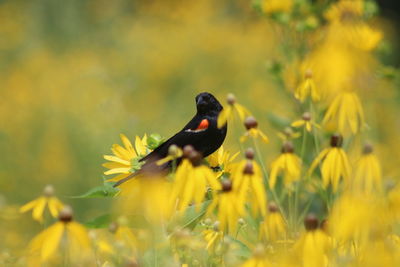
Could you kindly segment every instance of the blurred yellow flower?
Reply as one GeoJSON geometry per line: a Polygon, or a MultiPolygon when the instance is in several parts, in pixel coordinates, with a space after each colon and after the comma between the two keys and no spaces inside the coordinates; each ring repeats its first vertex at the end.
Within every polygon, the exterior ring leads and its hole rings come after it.
{"type": "Polygon", "coordinates": [[[318,220],[315,215],[309,214],[305,219],[305,225],[306,231],[298,240],[294,246],[295,252],[299,258],[301,266],[316,267],[329,266],[330,261],[328,257],[332,248],[331,240],[329,238],[322,230],[318,228],[318,220]]]}
{"type": "Polygon", "coordinates": [[[327,148],[321,151],[321,153],[315,158],[310,167],[309,174],[311,174],[318,164],[322,163],[321,169],[323,186],[326,188],[331,184],[334,192],[336,192],[338,188],[341,176],[348,185],[348,183],[350,178],[351,170],[350,164],[346,152],[341,148],[343,140],[341,135],[336,134],[331,137],[330,148],[327,148]]]}
{"type": "Polygon", "coordinates": [[[339,0],[330,6],[328,10],[324,13],[325,18],[331,22],[340,21],[340,22],[353,21],[363,15],[364,7],[364,1],[362,0],[339,0]]]}
{"type": "Polygon", "coordinates": [[[173,144],[169,146],[168,150],[168,154],[165,158],[161,159],[156,162],[157,165],[162,165],[167,163],[170,161],[176,160],[181,157],[182,157],[183,153],[182,149],[181,149],[177,146],[173,144]]]}
{"type": "Polygon", "coordinates": [[[145,134],[142,139],[136,136],[135,141],[135,148],[126,136],[120,133],[120,137],[122,141],[124,146],[121,146],[115,143],[112,147],[111,150],[114,155],[104,155],[104,159],[110,161],[105,163],[102,166],[110,170],[104,172],[105,175],[120,174],[112,178],[108,181],[118,181],[127,177],[131,173],[139,169],[141,165],[138,160],[149,152],[146,147],[147,141],[147,137],[145,134]]]}
{"type": "Polygon", "coordinates": [[[231,155],[229,151],[225,150],[223,146],[222,145],[219,149],[209,156],[208,155],[207,159],[210,165],[210,167],[215,168],[219,167],[222,170],[229,172],[231,168],[229,167],[233,164],[232,163],[240,153],[239,151],[232,155],[231,155]]]}
{"type": "Polygon", "coordinates": [[[304,76],[304,79],[300,85],[296,88],[295,93],[295,97],[302,102],[304,102],[307,97],[310,96],[314,102],[319,101],[321,97],[317,87],[316,88],[315,82],[313,79],[313,73],[311,69],[307,69],[304,76]]]}
{"type": "Polygon", "coordinates": [[[236,97],[232,94],[228,94],[227,99],[227,101],[228,105],[224,107],[224,108],[219,114],[217,122],[218,128],[222,128],[227,122],[228,120],[232,120],[235,112],[236,113],[238,114],[241,121],[244,121],[245,117],[250,115],[250,112],[244,107],[236,102],[236,97]]]}
{"type": "Polygon", "coordinates": [[[260,245],[257,245],[253,252],[253,256],[246,261],[240,266],[242,267],[269,267],[274,266],[269,260],[269,258],[265,250],[264,246],[260,245]]]}
{"type": "Polygon", "coordinates": [[[293,182],[299,180],[301,172],[301,160],[294,152],[294,148],[292,142],[286,141],[282,147],[282,152],[278,158],[274,160],[271,164],[271,169],[269,181],[269,185],[272,190],[275,186],[277,181],[278,174],[283,173],[283,181],[286,188],[289,188],[293,182]]]}
{"type": "Polygon", "coordinates": [[[82,263],[91,256],[91,246],[87,231],[83,226],[76,222],[72,221],[72,211],[69,206],[65,206],[60,212],[59,217],[59,221],[43,231],[33,238],[29,245],[29,258],[34,259],[38,259],[42,264],[64,254],[71,258],[70,260],[75,263],[79,262],[82,263]]]}
{"type": "Polygon", "coordinates": [[[302,116],[302,118],[301,120],[297,120],[292,123],[291,126],[295,128],[301,127],[305,127],[308,132],[310,132],[312,131],[312,127],[314,127],[318,129],[320,129],[320,126],[312,120],[311,114],[309,112],[305,112],[302,116]]]}
{"type": "Polygon", "coordinates": [[[219,229],[219,221],[215,222],[213,228],[211,229],[207,229],[202,232],[204,238],[207,243],[206,248],[209,253],[213,253],[218,246],[221,241],[222,241],[224,236],[223,232],[219,229]]]}
{"type": "Polygon", "coordinates": [[[290,141],[292,139],[296,139],[300,137],[301,135],[302,134],[298,132],[294,132],[291,127],[285,127],[283,131],[282,132],[278,132],[277,135],[283,142],[288,141],[290,141]]]}
{"type": "Polygon", "coordinates": [[[237,228],[238,220],[239,218],[244,216],[243,210],[241,207],[245,204],[239,202],[237,195],[236,188],[234,191],[232,181],[228,179],[221,180],[221,192],[214,194],[212,202],[209,206],[207,210],[207,215],[211,216],[216,210],[217,217],[221,231],[226,232],[235,233],[237,228]]]}
{"type": "Polygon", "coordinates": [[[272,242],[285,239],[286,238],[287,228],[286,224],[276,204],[271,202],[268,206],[268,212],[264,219],[260,225],[259,239],[266,240],[272,242]]]}
{"type": "MultiPolygon", "coordinates": [[[[344,245],[347,242],[357,241],[359,245],[363,245],[367,242],[373,226],[377,229],[387,224],[386,216],[381,216],[384,214],[382,209],[379,205],[378,199],[369,194],[353,194],[349,192],[346,192],[335,202],[328,218],[328,226],[329,232],[333,237],[344,245]]],[[[374,234],[379,234],[376,230],[374,234]]]]}
{"type": "Polygon", "coordinates": [[[265,13],[269,14],[279,12],[290,12],[292,8],[293,4],[293,0],[264,0],[262,4],[262,9],[265,13]]]}
{"type": "Polygon", "coordinates": [[[176,172],[175,179],[173,182],[171,196],[171,205],[173,206],[177,205],[177,210],[182,210],[188,207],[190,203],[197,204],[195,209],[199,210],[201,206],[200,205],[204,200],[208,188],[210,188],[214,191],[222,189],[216,175],[211,169],[206,166],[201,164],[202,158],[198,152],[192,151],[188,157],[183,160],[176,172]]]}
{"type": "MultiPolygon", "coordinates": [[[[259,166],[254,160],[254,152],[249,149],[246,152],[247,159],[240,162],[236,164],[233,169],[231,174],[231,178],[234,184],[237,195],[238,201],[240,203],[250,203],[251,210],[254,216],[259,215],[264,216],[266,215],[267,199],[263,177],[261,170],[259,166]]],[[[245,213],[245,205],[239,206],[241,214],[245,213]]]]}
{"type": "Polygon", "coordinates": [[[344,24],[332,25],[330,31],[330,35],[336,35],[331,38],[340,39],[346,42],[355,48],[359,49],[363,51],[370,51],[375,49],[383,38],[383,34],[381,31],[373,29],[368,25],[361,22],[362,23],[351,24],[353,25],[344,24]]]}
{"type": "Polygon", "coordinates": [[[381,166],[379,161],[377,157],[373,152],[373,148],[370,144],[366,144],[364,148],[360,159],[356,163],[353,181],[352,180],[352,185],[354,190],[366,193],[380,192],[379,193],[383,192],[382,179],[382,175],[381,166]]]}
{"type": "Polygon", "coordinates": [[[48,185],[44,188],[43,195],[43,196],[31,201],[24,205],[20,208],[20,212],[23,213],[32,210],[32,213],[33,219],[42,223],[44,219],[43,218],[43,214],[46,206],[46,204],[51,214],[55,219],[58,215],[59,211],[63,208],[63,204],[59,199],[54,196],[54,189],[52,185],[48,185]]]}
{"type": "Polygon", "coordinates": [[[119,187],[120,190],[115,207],[125,214],[133,214],[143,216],[152,224],[157,225],[170,218],[172,210],[170,204],[169,206],[171,195],[171,184],[164,177],[155,175],[156,176],[146,175],[139,175],[134,178],[122,183],[119,187]]]}
{"type": "Polygon", "coordinates": [[[240,137],[240,142],[245,142],[249,137],[254,138],[259,138],[265,143],[269,143],[269,139],[268,138],[262,131],[258,129],[258,123],[254,117],[250,116],[245,118],[244,124],[246,128],[246,131],[244,135],[240,137]]]}
{"type": "Polygon", "coordinates": [[[329,106],[328,110],[326,112],[322,123],[324,124],[333,123],[336,130],[342,133],[346,133],[350,132],[356,134],[364,125],[364,114],[362,106],[360,101],[356,93],[352,92],[345,91],[337,95],[329,106]]]}

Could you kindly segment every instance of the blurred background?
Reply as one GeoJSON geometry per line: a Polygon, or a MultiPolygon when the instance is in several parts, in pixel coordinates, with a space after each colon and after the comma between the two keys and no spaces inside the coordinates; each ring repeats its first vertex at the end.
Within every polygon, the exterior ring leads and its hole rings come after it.
{"type": "MultiPolygon", "coordinates": [[[[252,6],[251,1],[183,1],[73,0],[0,1],[0,150],[2,154],[0,162],[0,205],[11,204],[20,205],[40,195],[45,184],[52,184],[63,201],[73,206],[80,222],[101,214],[109,207],[108,199],[74,199],[68,197],[79,195],[102,183],[104,154],[109,154],[112,143],[120,143],[119,134],[124,133],[131,139],[136,135],[156,132],[167,138],[180,129],[195,112],[194,98],[198,92],[209,91],[224,103],[226,94],[231,92],[259,118],[262,127],[272,139],[271,147],[280,147],[270,118],[275,114],[291,120],[298,115],[287,100],[288,93],[280,89],[270,74],[281,54],[279,47],[282,29],[264,18],[252,6]]],[[[392,51],[397,51],[396,28],[391,22],[397,18],[395,9],[390,5],[384,8],[390,15],[376,22],[386,31],[385,39],[390,41],[392,51]]],[[[393,113],[386,118],[395,134],[399,128],[398,108],[391,106],[393,113]]],[[[397,67],[399,53],[381,54],[386,64],[397,67]]],[[[398,101],[398,87],[391,92],[393,101],[398,101]]]]}

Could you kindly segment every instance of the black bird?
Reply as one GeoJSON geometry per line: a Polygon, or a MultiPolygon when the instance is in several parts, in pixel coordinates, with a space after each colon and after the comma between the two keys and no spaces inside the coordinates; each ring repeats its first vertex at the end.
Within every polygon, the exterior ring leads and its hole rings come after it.
{"type": "MultiPolygon", "coordinates": [[[[200,152],[203,157],[206,157],[218,149],[222,144],[226,136],[227,130],[227,123],[220,130],[217,126],[217,121],[219,113],[222,111],[223,107],[219,102],[211,93],[204,92],[197,95],[195,99],[196,102],[197,112],[193,118],[177,133],[140,160],[140,161],[145,162],[142,166],[140,170],[117,182],[114,186],[117,186],[126,181],[132,178],[143,171],[156,172],[171,168],[171,161],[161,166],[157,166],[156,162],[160,159],[165,158],[168,154],[169,146],[175,145],[181,148],[181,149],[187,145],[191,145],[196,151],[200,152]]],[[[179,165],[180,159],[179,158],[178,163],[179,165]]]]}

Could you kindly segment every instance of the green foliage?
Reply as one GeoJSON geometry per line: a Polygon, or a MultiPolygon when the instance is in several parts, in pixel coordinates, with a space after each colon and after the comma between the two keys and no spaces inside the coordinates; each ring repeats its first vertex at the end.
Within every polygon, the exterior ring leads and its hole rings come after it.
{"type": "Polygon", "coordinates": [[[120,190],[114,187],[114,183],[110,182],[103,182],[105,183],[101,186],[98,186],[91,189],[85,193],[81,195],[77,196],[72,197],[74,198],[101,198],[114,197],[119,191],[120,190]]]}
{"type": "Polygon", "coordinates": [[[150,135],[147,140],[147,147],[152,150],[153,150],[158,147],[158,146],[164,142],[164,139],[158,134],[154,133],[150,135]]]}

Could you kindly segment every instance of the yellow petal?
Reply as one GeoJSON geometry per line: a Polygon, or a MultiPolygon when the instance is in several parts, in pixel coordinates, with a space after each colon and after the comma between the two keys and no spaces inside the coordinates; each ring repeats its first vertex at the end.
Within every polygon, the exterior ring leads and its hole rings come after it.
{"type": "Polygon", "coordinates": [[[128,161],[115,156],[107,155],[103,155],[104,159],[114,162],[129,166],[130,166],[130,162],[128,161]]]}
{"type": "Polygon", "coordinates": [[[108,175],[120,173],[130,173],[131,169],[132,168],[115,168],[117,169],[112,169],[105,172],[103,173],[106,175],[108,175]]]}
{"type": "Polygon", "coordinates": [[[47,198],[45,197],[40,197],[37,202],[35,208],[34,206],[32,215],[34,219],[40,222],[43,222],[43,216],[44,210],[47,200],[47,198]]]}
{"type": "Polygon", "coordinates": [[[63,207],[63,206],[62,202],[55,197],[50,197],[48,201],[48,207],[51,214],[54,218],[57,218],[59,212],[63,207]]]}
{"type": "Polygon", "coordinates": [[[51,256],[55,254],[59,245],[64,232],[64,226],[65,226],[63,222],[57,222],[46,230],[45,239],[44,237],[43,242],[41,250],[41,257],[43,261],[44,261],[48,260],[51,256]]]}
{"type": "Polygon", "coordinates": [[[147,150],[145,145],[139,137],[140,136],[136,136],[135,141],[135,147],[137,154],[142,155],[140,156],[146,155],[147,150]]]}
{"type": "Polygon", "coordinates": [[[227,122],[228,118],[229,118],[231,113],[231,109],[232,109],[230,105],[226,107],[219,113],[217,123],[218,128],[222,128],[227,122]]]}
{"type": "Polygon", "coordinates": [[[298,121],[294,121],[291,125],[293,127],[297,127],[295,128],[303,126],[305,123],[305,121],[303,120],[296,120],[298,121]]]}
{"type": "Polygon", "coordinates": [[[40,197],[38,198],[33,200],[29,202],[21,207],[20,207],[19,211],[22,213],[23,213],[34,208],[35,207],[42,197],[40,197]]]}

